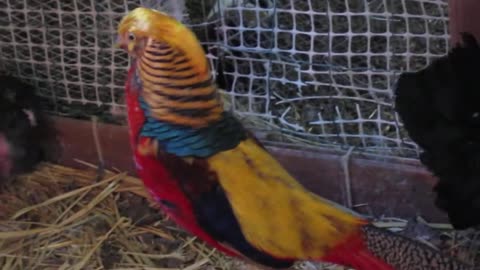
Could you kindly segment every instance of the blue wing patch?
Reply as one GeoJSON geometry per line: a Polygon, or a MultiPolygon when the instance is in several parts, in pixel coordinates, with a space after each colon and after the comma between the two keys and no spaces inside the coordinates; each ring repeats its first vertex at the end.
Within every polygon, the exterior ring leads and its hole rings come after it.
{"type": "Polygon", "coordinates": [[[181,157],[197,157],[204,158],[215,154],[219,152],[228,150],[236,147],[242,140],[246,139],[247,135],[246,131],[238,120],[233,117],[230,113],[225,112],[221,120],[207,127],[196,129],[194,128],[161,122],[151,116],[148,104],[140,96],[140,104],[146,115],[146,120],[141,131],[141,136],[153,138],[157,140],[162,151],[181,157]]]}

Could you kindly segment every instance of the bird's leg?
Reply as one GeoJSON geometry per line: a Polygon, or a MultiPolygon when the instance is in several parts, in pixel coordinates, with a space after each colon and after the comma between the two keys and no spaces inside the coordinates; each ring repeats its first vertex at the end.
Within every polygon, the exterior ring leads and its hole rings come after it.
{"type": "Polygon", "coordinates": [[[351,186],[351,182],[349,168],[349,162],[351,154],[354,148],[353,146],[348,149],[348,150],[346,154],[342,156],[340,160],[345,177],[344,180],[345,180],[346,200],[346,206],[351,209],[353,205],[352,201],[351,186]]]}
{"type": "Polygon", "coordinates": [[[96,116],[92,116],[92,130],[94,142],[98,157],[98,161],[97,174],[96,180],[97,182],[101,180],[104,177],[105,173],[105,166],[102,149],[101,147],[100,140],[98,134],[98,128],[97,126],[98,120],[96,116]]]}

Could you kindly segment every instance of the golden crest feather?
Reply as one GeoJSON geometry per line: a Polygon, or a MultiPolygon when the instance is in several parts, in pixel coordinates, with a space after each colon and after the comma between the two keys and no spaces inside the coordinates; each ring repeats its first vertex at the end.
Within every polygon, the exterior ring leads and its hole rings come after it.
{"type": "Polygon", "coordinates": [[[131,11],[123,17],[118,27],[118,34],[123,35],[130,32],[139,37],[148,37],[160,42],[164,42],[170,45],[185,54],[194,65],[196,70],[199,74],[204,76],[209,74],[209,64],[206,57],[205,52],[195,34],[187,27],[171,16],[163,12],[156,10],[142,7],[138,7],[131,11]]]}

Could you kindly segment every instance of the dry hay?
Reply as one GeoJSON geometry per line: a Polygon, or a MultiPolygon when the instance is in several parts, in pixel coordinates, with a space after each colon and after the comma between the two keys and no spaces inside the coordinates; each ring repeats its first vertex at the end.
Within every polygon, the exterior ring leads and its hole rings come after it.
{"type": "Polygon", "coordinates": [[[108,172],[102,180],[95,182],[96,170],[90,169],[82,171],[55,165],[47,165],[34,173],[24,177],[11,185],[0,195],[1,208],[0,237],[0,264],[6,269],[182,269],[208,269],[215,266],[221,269],[230,269],[226,261],[216,252],[211,250],[176,228],[155,209],[149,206],[146,194],[139,180],[125,174],[108,172]]]}
{"type": "MultiPolygon", "coordinates": [[[[107,171],[103,178],[97,181],[97,169],[88,165],[84,171],[51,164],[46,164],[37,171],[18,179],[0,191],[0,265],[5,269],[158,269],[166,270],[181,269],[189,270],[204,269],[255,269],[254,267],[224,256],[179,229],[152,206],[140,180],[122,173],[107,171]]],[[[447,243],[457,251],[461,248],[468,247],[473,241],[463,238],[449,236],[447,243]]],[[[330,265],[314,266],[308,263],[296,265],[296,269],[345,269],[341,267],[330,265]]],[[[382,223],[387,227],[394,226],[400,228],[405,226],[404,222],[396,220],[382,223]]]]}
{"type": "Polygon", "coordinates": [[[96,181],[97,170],[91,167],[84,170],[79,170],[51,164],[45,164],[38,171],[20,178],[6,187],[0,193],[0,265],[5,269],[158,269],[166,270],[173,269],[195,270],[200,269],[254,269],[238,261],[226,258],[176,227],[151,204],[140,180],[122,173],[107,172],[101,181],[96,181]]]}

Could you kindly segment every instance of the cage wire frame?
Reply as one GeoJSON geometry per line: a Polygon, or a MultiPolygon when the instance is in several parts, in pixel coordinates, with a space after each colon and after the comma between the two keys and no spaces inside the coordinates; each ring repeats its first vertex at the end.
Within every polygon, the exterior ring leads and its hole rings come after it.
{"type": "MultiPolygon", "coordinates": [[[[213,68],[218,84],[226,98],[228,107],[240,116],[246,116],[252,128],[267,133],[266,140],[294,142],[339,149],[355,147],[356,151],[399,157],[414,158],[418,155],[418,147],[409,139],[393,107],[393,86],[400,72],[420,70],[436,58],[445,55],[449,50],[448,13],[447,0],[249,0],[186,0],[185,21],[201,40],[213,68]]],[[[125,76],[130,60],[124,52],[114,47],[116,27],[123,14],[139,5],[162,9],[165,0],[0,0],[0,71],[11,74],[34,84],[45,99],[48,110],[55,115],[84,118],[95,115],[108,122],[116,121],[110,114],[111,107],[125,106],[122,98],[125,76]]]]}

